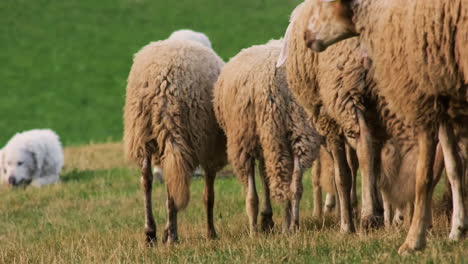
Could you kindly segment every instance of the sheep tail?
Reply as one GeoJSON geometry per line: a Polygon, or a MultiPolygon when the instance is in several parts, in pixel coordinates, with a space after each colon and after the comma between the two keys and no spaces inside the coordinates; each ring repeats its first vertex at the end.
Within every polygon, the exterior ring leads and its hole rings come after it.
{"type": "Polygon", "coordinates": [[[174,203],[177,210],[182,210],[186,208],[188,204],[190,197],[190,182],[193,169],[189,162],[190,158],[185,156],[182,150],[177,145],[172,143],[166,144],[165,154],[162,163],[163,174],[165,179],[168,195],[172,198],[174,203]]]}

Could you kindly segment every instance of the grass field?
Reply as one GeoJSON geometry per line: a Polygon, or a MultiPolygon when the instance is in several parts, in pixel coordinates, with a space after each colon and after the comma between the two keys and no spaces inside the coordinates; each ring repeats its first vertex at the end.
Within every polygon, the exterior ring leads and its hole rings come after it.
{"type": "Polygon", "coordinates": [[[400,257],[397,253],[397,248],[403,241],[406,234],[406,229],[377,230],[367,234],[340,235],[337,219],[332,216],[323,219],[312,218],[312,197],[309,173],[306,174],[304,199],[301,205],[301,229],[297,234],[287,235],[280,234],[281,218],[281,205],[275,204],[274,210],[276,227],[272,235],[261,234],[251,239],[248,234],[248,223],[244,208],[243,192],[240,183],[233,177],[220,177],[216,182],[215,224],[220,238],[212,241],[205,238],[205,220],[202,200],[203,180],[197,178],[193,180],[191,202],[187,210],[180,214],[179,221],[180,243],[173,246],[164,245],[159,242],[165,219],[164,185],[156,184],[153,195],[159,240],[155,248],[145,248],[143,231],[144,217],[142,193],[139,188],[139,172],[135,168],[122,165],[119,143],[66,149],[67,166],[60,184],[39,189],[30,188],[11,191],[0,191],[0,263],[196,263],[363,263],[468,263],[468,240],[453,244],[447,241],[449,225],[445,217],[437,216],[434,227],[429,233],[427,249],[412,256],[400,257]]]}
{"type": "MultiPolygon", "coordinates": [[[[455,243],[448,242],[449,222],[443,217],[437,217],[433,229],[429,232],[427,249],[412,256],[400,257],[396,251],[406,235],[406,229],[379,230],[368,234],[340,235],[336,218],[329,216],[325,220],[312,218],[312,197],[309,173],[306,177],[304,198],[301,207],[301,230],[292,236],[279,233],[281,222],[281,205],[274,205],[276,227],[272,235],[261,234],[253,238],[249,237],[241,184],[234,177],[220,177],[216,183],[215,223],[220,238],[212,241],[205,238],[202,196],[203,180],[193,179],[191,201],[188,209],[181,214],[179,220],[180,243],[173,246],[158,245],[150,249],[145,247],[143,233],[144,216],[142,195],[139,185],[139,171],[124,161],[121,143],[89,144],[95,142],[118,142],[122,136],[122,113],[127,75],[135,52],[150,41],[165,38],[175,29],[190,28],[205,32],[211,39],[215,49],[226,61],[243,48],[279,37],[284,33],[289,13],[300,0],[182,0],[178,1],[158,0],[0,0],[0,7],[0,114],[0,146],[16,132],[28,129],[50,127],[58,132],[65,146],[66,163],[60,184],[39,189],[32,188],[12,190],[0,189],[0,263],[267,263],[289,262],[294,263],[388,263],[468,263],[468,240],[455,243]]],[[[164,186],[157,184],[153,193],[159,238],[164,225],[165,213],[164,186]]],[[[231,171],[225,170],[223,176],[232,176],[231,171]]]]}
{"type": "Polygon", "coordinates": [[[190,28],[204,32],[211,38],[214,48],[226,61],[243,48],[256,44],[263,43],[272,38],[280,38],[284,33],[290,12],[300,0],[238,0],[234,1],[218,0],[182,0],[178,1],[156,0],[65,0],[61,1],[45,0],[1,0],[0,5],[0,62],[0,111],[2,118],[0,124],[0,144],[19,131],[32,128],[49,127],[57,131],[66,145],[119,140],[122,136],[122,112],[126,82],[134,53],[151,41],[166,38],[172,31],[182,28],[190,28]]]}

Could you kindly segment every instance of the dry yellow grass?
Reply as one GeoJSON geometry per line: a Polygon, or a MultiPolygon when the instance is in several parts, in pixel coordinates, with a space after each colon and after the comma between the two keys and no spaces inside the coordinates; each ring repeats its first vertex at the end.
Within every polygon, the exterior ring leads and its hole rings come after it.
{"type": "Polygon", "coordinates": [[[115,168],[119,168],[131,166],[131,164],[126,161],[124,155],[123,146],[121,142],[114,142],[112,143],[104,143],[81,146],[65,147],[64,152],[65,159],[64,166],[64,172],[66,173],[75,170],[79,171],[94,170],[105,170],[115,168]]]}

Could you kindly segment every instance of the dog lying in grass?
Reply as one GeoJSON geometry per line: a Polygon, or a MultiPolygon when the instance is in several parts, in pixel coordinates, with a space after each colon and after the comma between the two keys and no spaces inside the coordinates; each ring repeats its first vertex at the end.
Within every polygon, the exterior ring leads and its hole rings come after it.
{"type": "Polygon", "coordinates": [[[11,138],[6,145],[0,152],[0,159],[1,179],[2,183],[6,184],[12,187],[31,185],[36,186],[40,186],[53,183],[59,181],[59,174],[63,166],[64,159],[62,147],[58,135],[49,129],[35,129],[28,131],[18,133],[11,138]]]}

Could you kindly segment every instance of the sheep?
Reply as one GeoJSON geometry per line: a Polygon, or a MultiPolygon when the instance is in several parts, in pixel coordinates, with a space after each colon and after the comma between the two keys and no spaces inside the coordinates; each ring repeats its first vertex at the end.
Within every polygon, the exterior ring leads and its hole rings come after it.
{"type": "MultiPolygon", "coordinates": [[[[313,117],[318,131],[326,137],[329,149],[343,150],[345,145],[350,145],[357,153],[362,174],[362,191],[361,226],[366,229],[376,223],[380,224],[377,176],[380,166],[380,156],[381,148],[387,140],[391,139],[401,144],[412,146],[416,145],[416,140],[413,134],[411,125],[398,115],[389,107],[387,98],[380,94],[374,79],[374,73],[371,68],[372,60],[368,57],[366,49],[360,46],[357,40],[348,40],[320,55],[307,48],[303,37],[309,18],[314,12],[314,1],[306,1],[295,9],[291,17],[291,21],[286,32],[286,42],[277,65],[286,63],[289,86],[297,100],[306,108],[313,117]]],[[[351,218],[349,202],[349,191],[350,178],[343,151],[337,151],[336,155],[342,157],[335,160],[335,164],[342,174],[335,173],[335,177],[342,178],[344,186],[337,184],[338,190],[343,187],[342,192],[348,194],[339,196],[340,204],[345,203],[345,207],[340,208],[341,212],[341,232],[353,232],[354,228],[351,218]]]]}
{"type": "Polygon", "coordinates": [[[229,61],[223,69],[215,85],[214,94],[214,104],[216,117],[227,137],[227,148],[228,158],[237,176],[245,186],[246,200],[246,209],[249,220],[250,235],[257,231],[258,199],[255,186],[255,159],[259,160],[259,168],[265,191],[261,214],[261,230],[268,230],[273,226],[270,199],[270,195],[277,200],[290,200],[286,206],[283,231],[293,231],[297,229],[299,224],[299,203],[302,193],[302,174],[304,169],[311,166],[312,161],[316,158],[320,139],[310,124],[304,111],[293,99],[287,87],[286,78],[284,68],[276,69],[275,65],[281,49],[281,41],[274,40],[264,45],[253,46],[243,50],[229,61]]]}
{"type": "Polygon", "coordinates": [[[449,3],[437,0],[391,1],[351,0],[342,1],[332,0],[323,1],[315,0],[315,12],[310,16],[307,29],[303,34],[309,47],[317,51],[322,51],[340,41],[355,36],[359,36],[359,40],[369,50],[369,55],[374,62],[372,67],[381,93],[388,100],[389,108],[413,125],[419,147],[416,184],[415,209],[410,229],[405,241],[399,249],[401,255],[425,248],[428,212],[432,197],[433,165],[437,138],[441,144],[447,174],[451,184],[454,208],[449,239],[458,241],[468,228],[468,219],[465,213],[460,161],[456,151],[456,143],[453,127],[458,117],[468,115],[468,50],[465,45],[468,35],[468,7],[463,0],[454,0],[449,3]],[[462,106],[449,112],[453,105],[462,106]]]}
{"type": "Polygon", "coordinates": [[[312,118],[318,132],[326,138],[326,147],[331,152],[334,162],[335,178],[340,206],[340,216],[341,220],[340,229],[342,233],[356,232],[352,218],[350,196],[351,182],[350,171],[346,161],[345,149],[347,144],[352,145],[357,152],[362,178],[362,193],[361,224],[362,228],[368,228],[381,222],[381,209],[375,184],[377,169],[377,152],[372,133],[376,129],[369,120],[379,120],[376,107],[365,101],[369,91],[367,81],[367,71],[363,68],[360,55],[354,51],[358,44],[354,39],[320,57],[305,46],[302,32],[304,31],[309,15],[312,11],[312,6],[308,0],[298,6],[292,13],[290,23],[286,31],[284,47],[278,61],[278,66],[286,64],[288,84],[294,96],[312,118]]]}
{"type": "Polygon", "coordinates": [[[172,243],[178,240],[177,225],[177,213],[186,207],[189,201],[189,186],[192,173],[199,163],[206,173],[205,178],[204,201],[207,218],[207,233],[210,238],[217,237],[213,221],[214,190],[213,186],[216,173],[227,163],[225,147],[226,139],[215,118],[212,103],[212,89],[224,63],[218,55],[204,41],[200,41],[200,33],[184,31],[183,34],[173,33],[177,37],[150,43],[135,54],[128,79],[124,111],[124,141],[126,157],[140,165],[142,170],[142,187],[145,199],[145,228],[146,242],[149,246],[156,242],[156,227],[152,211],[151,199],[152,179],[151,162],[162,168],[166,184],[167,194],[167,224],[163,234],[162,243],[172,243]]]}

